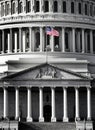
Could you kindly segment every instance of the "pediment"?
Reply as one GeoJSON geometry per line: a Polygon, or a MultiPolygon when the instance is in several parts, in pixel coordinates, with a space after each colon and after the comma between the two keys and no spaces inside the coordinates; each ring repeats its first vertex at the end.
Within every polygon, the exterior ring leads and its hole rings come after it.
{"type": "Polygon", "coordinates": [[[17,73],[10,75],[7,76],[2,79],[5,80],[34,80],[32,79],[39,80],[44,80],[49,79],[47,80],[60,79],[66,80],[79,79],[77,80],[81,79],[79,80],[83,79],[87,79],[87,77],[85,77],[74,72],[68,70],[62,69],[59,68],[53,65],[49,64],[44,64],[40,65],[26,69],[17,73]]]}

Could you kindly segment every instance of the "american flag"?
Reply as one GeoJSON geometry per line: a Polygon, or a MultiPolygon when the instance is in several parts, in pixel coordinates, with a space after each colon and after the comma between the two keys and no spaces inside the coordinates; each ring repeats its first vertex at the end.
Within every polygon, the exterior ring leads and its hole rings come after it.
{"type": "Polygon", "coordinates": [[[48,27],[46,29],[46,34],[49,35],[57,36],[58,37],[59,36],[59,32],[56,30],[52,28],[48,27]]]}

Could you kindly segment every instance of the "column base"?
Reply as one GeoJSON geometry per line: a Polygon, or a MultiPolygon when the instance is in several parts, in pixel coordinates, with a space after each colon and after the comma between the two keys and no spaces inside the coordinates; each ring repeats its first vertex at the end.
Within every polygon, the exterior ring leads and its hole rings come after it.
{"type": "Polygon", "coordinates": [[[89,117],[88,116],[87,121],[91,121],[91,117],[89,117]]]}
{"type": "Polygon", "coordinates": [[[32,122],[34,120],[30,117],[27,117],[27,122],[32,122]]]}
{"type": "Polygon", "coordinates": [[[63,117],[63,122],[68,122],[69,121],[68,117],[66,118],[63,117]]]}
{"type": "Polygon", "coordinates": [[[56,122],[56,117],[51,117],[51,122],[56,122]]]}
{"type": "Polygon", "coordinates": [[[16,122],[17,121],[20,121],[20,117],[15,117],[16,122]]]}
{"type": "Polygon", "coordinates": [[[79,117],[75,117],[75,121],[80,121],[80,118],[79,117]]]}
{"type": "Polygon", "coordinates": [[[44,122],[44,117],[40,118],[39,116],[39,122],[44,122]]]}

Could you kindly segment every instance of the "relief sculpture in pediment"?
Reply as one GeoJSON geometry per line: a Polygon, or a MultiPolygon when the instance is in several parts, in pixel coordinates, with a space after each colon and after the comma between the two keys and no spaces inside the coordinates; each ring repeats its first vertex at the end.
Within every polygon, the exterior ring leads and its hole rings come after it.
{"type": "Polygon", "coordinates": [[[57,78],[57,73],[56,69],[49,67],[44,67],[46,68],[41,68],[39,69],[39,73],[36,78],[49,79],[53,78],[57,78]]]}

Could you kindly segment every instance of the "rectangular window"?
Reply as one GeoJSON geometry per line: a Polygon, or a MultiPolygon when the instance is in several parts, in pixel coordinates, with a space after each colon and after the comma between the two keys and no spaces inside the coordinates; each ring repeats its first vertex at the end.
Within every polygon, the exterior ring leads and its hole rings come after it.
{"type": "Polygon", "coordinates": [[[29,0],[26,0],[26,13],[30,12],[31,11],[31,7],[30,2],[29,0]]]}
{"type": "Polygon", "coordinates": [[[94,15],[93,14],[93,5],[90,5],[90,16],[94,15]]]}
{"type": "Polygon", "coordinates": [[[49,12],[49,5],[48,1],[45,1],[44,6],[45,4],[44,9],[45,12],[49,12]]]}
{"type": "Polygon", "coordinates": [[[85,15],[87,15],[87,4],[85,4],[85,15]]]}
{"type": "Polygon", "coordinates": [[[66,13],[66,1],[63,1],[63,13],[66,13]]]}
{"type": "Polygon", "coordinates": [[[54,1],[54,12],[58,12],[58,5],[57,1],[54,1]]]}
{"type": "Polygon", "coordinates": [[[39,5],[40,5],[38,0],[37,2],[36,0],[36,12],[39,12],[40,8],[39,5]]]}
{"type": "Polygon", "coordinates": [[[79,2],[78,7],[79,14],[81,14],[81,2],[80,4],[79,2]]]}
{"type": "Polygon", "coordinates": [[[71,13],[74,13],[74,2],[71,2],[71,13]]]}

